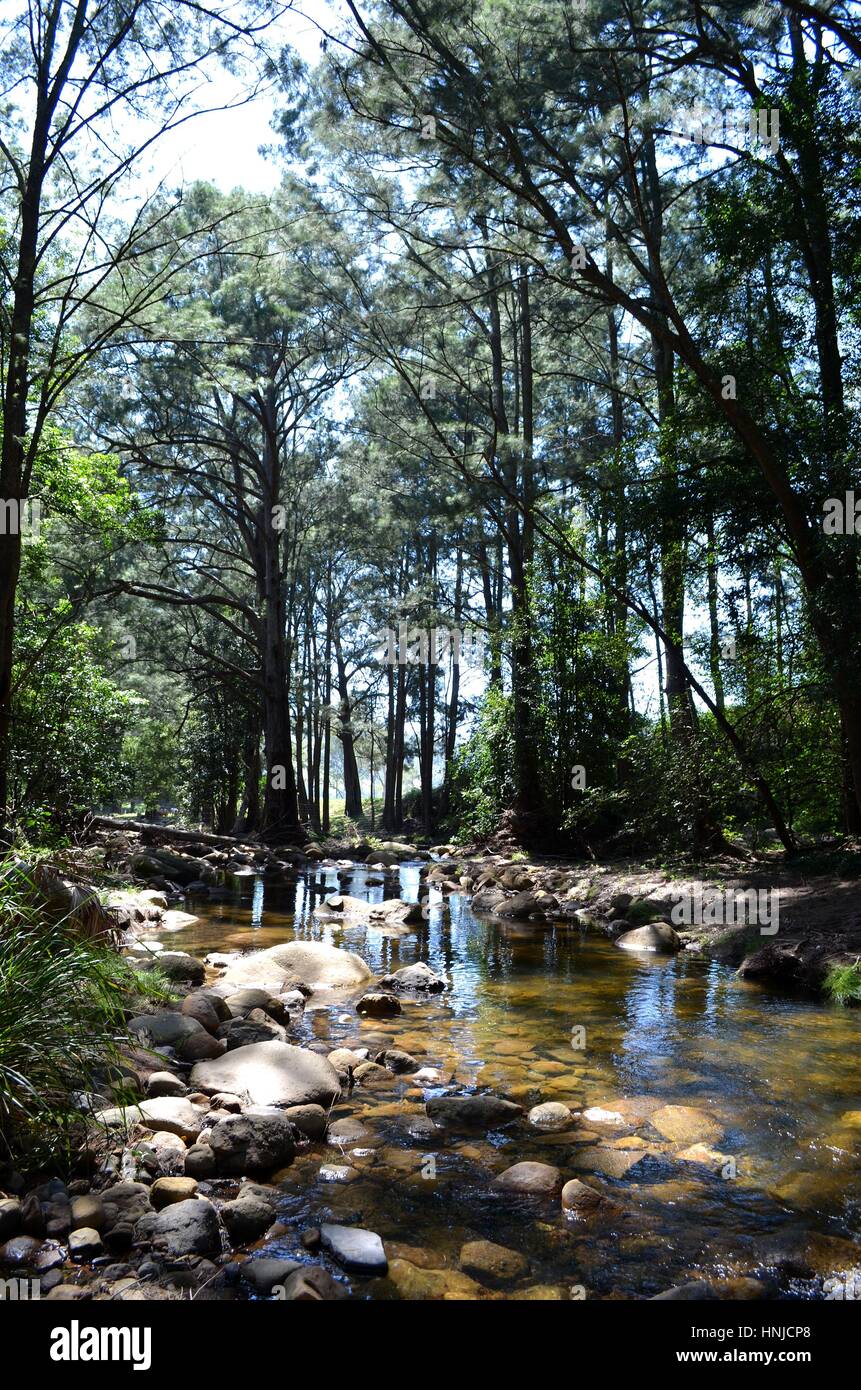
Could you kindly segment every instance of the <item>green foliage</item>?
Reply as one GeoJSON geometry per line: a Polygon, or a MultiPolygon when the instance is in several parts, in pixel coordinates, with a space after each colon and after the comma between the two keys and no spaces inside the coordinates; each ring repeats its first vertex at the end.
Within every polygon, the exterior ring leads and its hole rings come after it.
{"type": "Polygon", "coordinates": [[[556,824],[571,820],[583,805],[583,793],[572,787],[571,767],[581,765],[586,769],[587,787],[611,796],[617,786],[620,748],[630,730],[631,720],[627,704],[627,666],[631,644],[625,632],[612,630],[604,598],[586,586],[581,569],[567,556],[542,543],[531,571],[530,612],[533,616],[533,644],[537,678],[536,705],[533,721],[540,752],[546,801],[556,824]]]}
{"type": "Polygon", "coordinates": [[[193,707],[185,724],[181,740],[182,785],[181,792],[183,807],[190,818],[211,826],[221,833],[226,833],[231,829],[237,810],[248,709],[246,700],[236,695],[228,685],[201,681],[193,707]]]}
{"type": "Polygon", "coordinates": [[[143,717],[126,737],[123,746],[123,760],[129,770],[129,793],[133,804],[142,804],[146,815],[155,812],[163,802],[175,800],[179,780],[179,753],[175,731],[168,722],[157,717],[143,717]]]}
{"type": "Polygon", "coordinates": [[[510,803],[514,788],[512,778],[513,748],[513,712],[511,698],[491,687],[482,703],[477,729],[456,756],[452,776],[451,800],[453,820],[457,828],[456,838],[460,841],[488,836],[497,829],[503,811],[510,803]]]}
{"type": "Polygon", "coordinates": [[[861,1004],[861,962],[856,960],[853,964],[840,966],[836,965],[831,967],[825,979],[823,988],[829,998],[840,1005],[861,1004]]]}
{"type": "Polygon", "coordinates": [[[43,430],[34,471],[32,490],[43,502],[47,510],[49,528],[72,522],[79,537],[81,528],[104,541],[119,538],[125,541],[158,541],[163,533],[163,520],[146,505],[120,470],[120,463],[115,455],[79,449],[57,426],[49,425],[43,430]]]}
{"type": "Polygon", "coordinates": [[[124,728],[137,699],[119,688],[105,673],[98,659],[98,632],[92,627],[82,623],[58,624],[56,614],[32,609],[21,614],[16,635],[16,658],[14,668],[13,737],[10,764],[11,801],[16,816],[33,824],[50,822],[61,829],[82,810],[115,797],[127,779],[122,750],[124,728]]]}
{"type": "MultiPolygon", "coordinates": [[[[128,1038],[124,1020],[130,990],[140,995],[138,975],[110,948],[82,941],[68,922],[55,922],[46,917],[35,887],[20,866],[7,860],[0,868],[0,1162],[7,1160],[37,1166],[49,1159],[69,1158],[82,1113],[73,1107],[75,1092],[103,1091],[118,1074],[119,1044],[128,1038]]],[[[163,990],[163,981],[144,981],[144,989],[163,990]]]]}

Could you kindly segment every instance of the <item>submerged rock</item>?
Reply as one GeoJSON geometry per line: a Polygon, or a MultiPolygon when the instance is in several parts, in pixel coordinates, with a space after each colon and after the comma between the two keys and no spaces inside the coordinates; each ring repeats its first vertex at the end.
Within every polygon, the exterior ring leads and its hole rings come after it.
{"type": "Polygon", "coordinates": [[[696,1164],[707,1168],[714,1173],[721,1173],[725,1166],[733,1161],[729,1155],[723,1154],[713,1149],[705,1143],[699,1141],[675,1155],[677,1161],[696,1164]]]}
{"type": "Polygon", "coordinates": [[[653,1297],[652,1301],[698,1301],[713,1300],[717,1298],[718,1294],[710,1284],[704,1281],[693,1281],[680,1285],[674,1286],[653,1297]]]}
{"type": "Polygon", "coordinates": [[[389,1265],[388,1277],[399,1297],[406,1300],[469,1301],[500,1298],[501,1294],[486,1288],[463,1272],[450,1269],[441,1270],[421,1268],[403,1259],[393,1259],[389,1265]]]}
{"type": "Polygon", "coordinates": [[[491,1095],[463,1095],[459,1096],[444,1096],[431,1098],[426,1105],[426,1113],[435,1124],[446,1129],[490,1130],[502,1127],[517,1120],[522,1114],[522,1108],[513,1102],[491,1095]]]}
{"type": "Polygon", "coordinates": [[[688,1106],[668,1105],[652,1113],[648,1122],[666,1139],[689,1146],[699,1142],[712,1142],[721,1138],[723,1133],[722,1126],[704,1111],[688,1106]]]}
{"type": "Polygon", "coordinates": [[[572,1165],[578,1170],[601,1173],[605,1176],[617,1179],[624,1178],[648,1158],[648,1151],[636,1150],[624,1150],[600,1145],[587,1147],[580,1150],[573,1156],[572,1165]]]}
{"type": "Polygon", "coordinates": [[[494,1179],[493,1186],[502,1190],[536,1196],[553,1196],[559,1193],[562,1187],[562,1176],[560,1170],[552,1165],[531,1161],[523,1161],[514,1164],[494,1179]]]}
{"type": "Polygon", "coordinates": [[[464,1244],[460,1253],[460,1267],[467,1274],[473,1276],[482,1282],[497,1286],[504,1285],[524,1276],[529,1271],[529,1262],[521,1253],[486,1240],[476,1240],[464,1244]]]}
{"type": "Polygon", "coordinates": [[[372,992],[365,995],[357,1002],[356,1009],[358,1013],[373,1017],[382,1017],[398,1015],[402,1012],[402,1007],[399,1001],[392,995],[379,992],[372,992]]]}

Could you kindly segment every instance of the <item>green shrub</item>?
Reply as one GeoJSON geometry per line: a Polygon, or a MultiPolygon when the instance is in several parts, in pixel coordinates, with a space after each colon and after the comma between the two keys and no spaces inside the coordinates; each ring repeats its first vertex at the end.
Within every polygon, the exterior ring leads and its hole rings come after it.
{"type": "Polygon", "coordinates": [[[453,838],[459,842],[488,836],[498,828],[501,814],[511,802],[514,791],[512,776],[513,756],[513,712],[511,698],[492,688],[485,695],[479,715],[478,726],[468,741],[455,757],[451,788],[451,821],[457,828],[453,838]]]}
{"type": "Polygon", "coordinates": [[[840,1005],[861,1004],[861,961],[857,960],[852,965],[835,965],[830,968],[824,983],[824,989],[829,998],[840,1005]]]}
{"type": "Polygon", "coordinates": [[[119,1044],[127,1039],[125,1007],[131,993],[164,995],[165,981],[140,975],[108,945],[81,940],[68,921],[53,922],[44,912],[36,887],[18,866],[7,863],[0,868],[0,1163],[13,1161],[29,1167],[68,1157],[82,1116],[73,1103],[74,1092],[103,1089],[105,1075],[111,1075],[120,1059],[119,1044]]]}

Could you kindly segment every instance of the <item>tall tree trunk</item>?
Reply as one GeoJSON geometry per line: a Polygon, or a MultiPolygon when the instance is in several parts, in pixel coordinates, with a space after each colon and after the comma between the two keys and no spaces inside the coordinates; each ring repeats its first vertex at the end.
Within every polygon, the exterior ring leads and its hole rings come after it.
{"type": "Polygon", "coordinates": [[[427,663],[420,664],[418,672],[419,684],[420,746],[420,776],[422,828],[427,834],[433,828],[433,777],[437,667],[434,654],[429,650],[427,663]]]}
{"type": "Polygon", "coordinates": [[[257,577],[263,611],[263,648],[261,656],[266,782],[262,823],[263,834],[271,841],[296,839],[301,834],[292,743],[290,699],[291,656],[287,637],[287,619],[284,580],[281,569],[281,535],[272,521],[279,498],[281,474],[274,387],[267,389],[264,417],[264,493],[259,513],[258,538],[262,561],[257,577]]]}
{"type": "Polygon", "coordinates": [[[706,561],[708,606],[709,614],[709,650],[710,672],[717,706],[723,713],[725,706],[725,697],[721,664],[721,649],[719,629],[718,598],[718,560],[713,513],[709,509],[706,519],[707,550],[706,561]]]}
{"type": "Polygon", "coordinates": [[[393,829],[401,830],[403,826],[403,774],[405,743],[405,730],[407,706],[407,667],[399,663],[397,670],[397,680],[395,714],[394,771],[395,776],[393,829]]]}
{"type": "Polygon", "coordinates": [[[390,663],[386,667],[387,690],[384,794],[382,817],[382,826],[390,830],[394,829],[395,764],[394,758],[395,740],[395,700],[394,696],[395,686],[394,666],[390,663]]]}
{"type": "Polygon", "coordinates": [[[321,826],[323,834],[328,834],[330,829],[330,772],[331,768],[332,684],[331,676],[333,619],[332,608],[331,564],[327,567],[326,586],[326,629],[324,663],[325,676],[324,681],[323,751],[322,800],[321,826]]]}
{"type": "Polygon", "coordinates": [[[534,490],[534,411],[531,316],[528,281],[525,268],[521,266],[518,278],[517,301],[520,346],[517,377],[520,384],[520,407],[522,419],[519,480],[513,470],[517,469],[517,459],[510,470],[509,489],[522,498],[522,506],[513,505],[509,508],[506,524],[511,595],[512,636],[511,650],[512,676],[514,809],[521,829],[525,834],[535,827],[541,816],[544,798],[539,775],[534,715],[537,691],[530,597],[528,587],[528,568],[532,559],[534,541],[533,520],[534,490]]]}
{"type": "Polygon", "coordinates": [[[40,92],[28,177],[20,203],[21,230],[9,335],[4,344],[7,365],[3,391],[2,454],[0,458],[0,505],[14,503],[12,525],[4,526],[0,535],[0,825],[7,824],[9,805],[9,766],[12,708],[12,665],[14,649],[15,603],[21,563],[23,504],[28,494],[27,442],[28,424],[29,356],[35,300],[35,280],[39,220],[47,133],[44,94],[40,92]]]}
{"type": "MultiPolygon", "coordinates": [[[[459,645],[452,650],[451,676],[444,744],[444,774],[441,810],[443,815],[447,812],[449,804],[457,732],[460,680],[460,666],[458,658],[459,645]]],[[[456,632],[460,633],[463,629],[463,579],[464,575],[463,550],[458,543],[456,554],[455,586],[454,595],[454,615],[456,632]]]]}
{"type": "Polygon", "coordinates": [[[363,813],[360,779],[355,752],[355,743],[351,720],[352,711],[346,669],[339,632],[335,625],[334,634],[334,648],[337,677],[337,685],[340,704],[339,737],[342,745],[345,794],[345,814],[354,819],[361,817],[363,813]]]}
{"type": "Polygon", "coordinates": [[[260,752],[260,731],[259,710],[255,707],[249,712],[246,735],[243,747],[243,788],[241,805],[233,828],[233,834],[238,835],[255,833],[260,825],[260,779],[261,775],[260,752]]]}

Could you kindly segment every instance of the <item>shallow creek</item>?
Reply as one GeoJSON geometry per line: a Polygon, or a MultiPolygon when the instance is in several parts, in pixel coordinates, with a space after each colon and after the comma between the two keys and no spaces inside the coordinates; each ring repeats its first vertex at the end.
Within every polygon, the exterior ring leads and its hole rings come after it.
{"type": "MultiPolygon", "coordinates": [[[[186,904],[202,920],[165,938],[170,947],[195,953],[261,948],[289,939],[323,939],[358,952],[378,976],[420,959],[447,976],[451,988],[425,1002],[404,1001],[404,1014],[392,1020],[361,1020],[351,994],[317,1008],[310,999],[296,1039],[342,1045],[349,1039],[405,1049],[461,1084],[510,1097],[525,1107],[558,1100],[576,1111],[636,1096],[705,1110],[724,1130],[713,1147],[734,1160],[734,1177],[677,1158],[685,1144],[664,1141],[645,1120],[617,1127],[579,1120],[563,1134],[532,1134],[527,1128],[470,1137],[429,1135],[423,1102],[440,1088],[420,1090],[405,1076],[354,1091],[332,1114],[361,1122],[336,1145],[313,1145],[284,1175],[282,1220],[291,1230],[269,1253],[295,1255],[300,1231],[325,1219],[360,1224],[381,1234],[390,1258],[398,1255],[425,1269],[456,1269],[462,1243],[483,1237],[526,1255],[531,1270],[509,1290],[583,1288],[587,1297],[648,1297],[684,1280],[759,1275],[775,1279],[783,1297],[823,1297],[823,1280],[861,1270],[861,1012],[783,996],[738,979],[731,968],[688,952],[671,958],[630,955],[603,938],[564,926],[508,925],[473,915],[466,898],[432,895],[429,921],[397,937],[374,925],[316,921],[312,914],[327,893],[341,891],[376,902],[390,896],[418,899],[418,864],[386,875],[386,888],[366,886],[367,870],[317,869],[287,886],[240,879],[233,902],[186,904]],[[594,1175],[619,1199],[624,1211],[610,1220],[577,1221],[563,1214],[558,1203],[500,1194],[491,1187],[493,1175],[524,1158],[556,1164],[565,1178],[594,1175]],[[618,1179],[607,1175],[608,1153],[636,1154],[646,1146],[648,1155],[618,1179]]],[[[377,1280],[356,1286],[372,1298],[392,1295],[391,1284],[377,1280]]]]}

